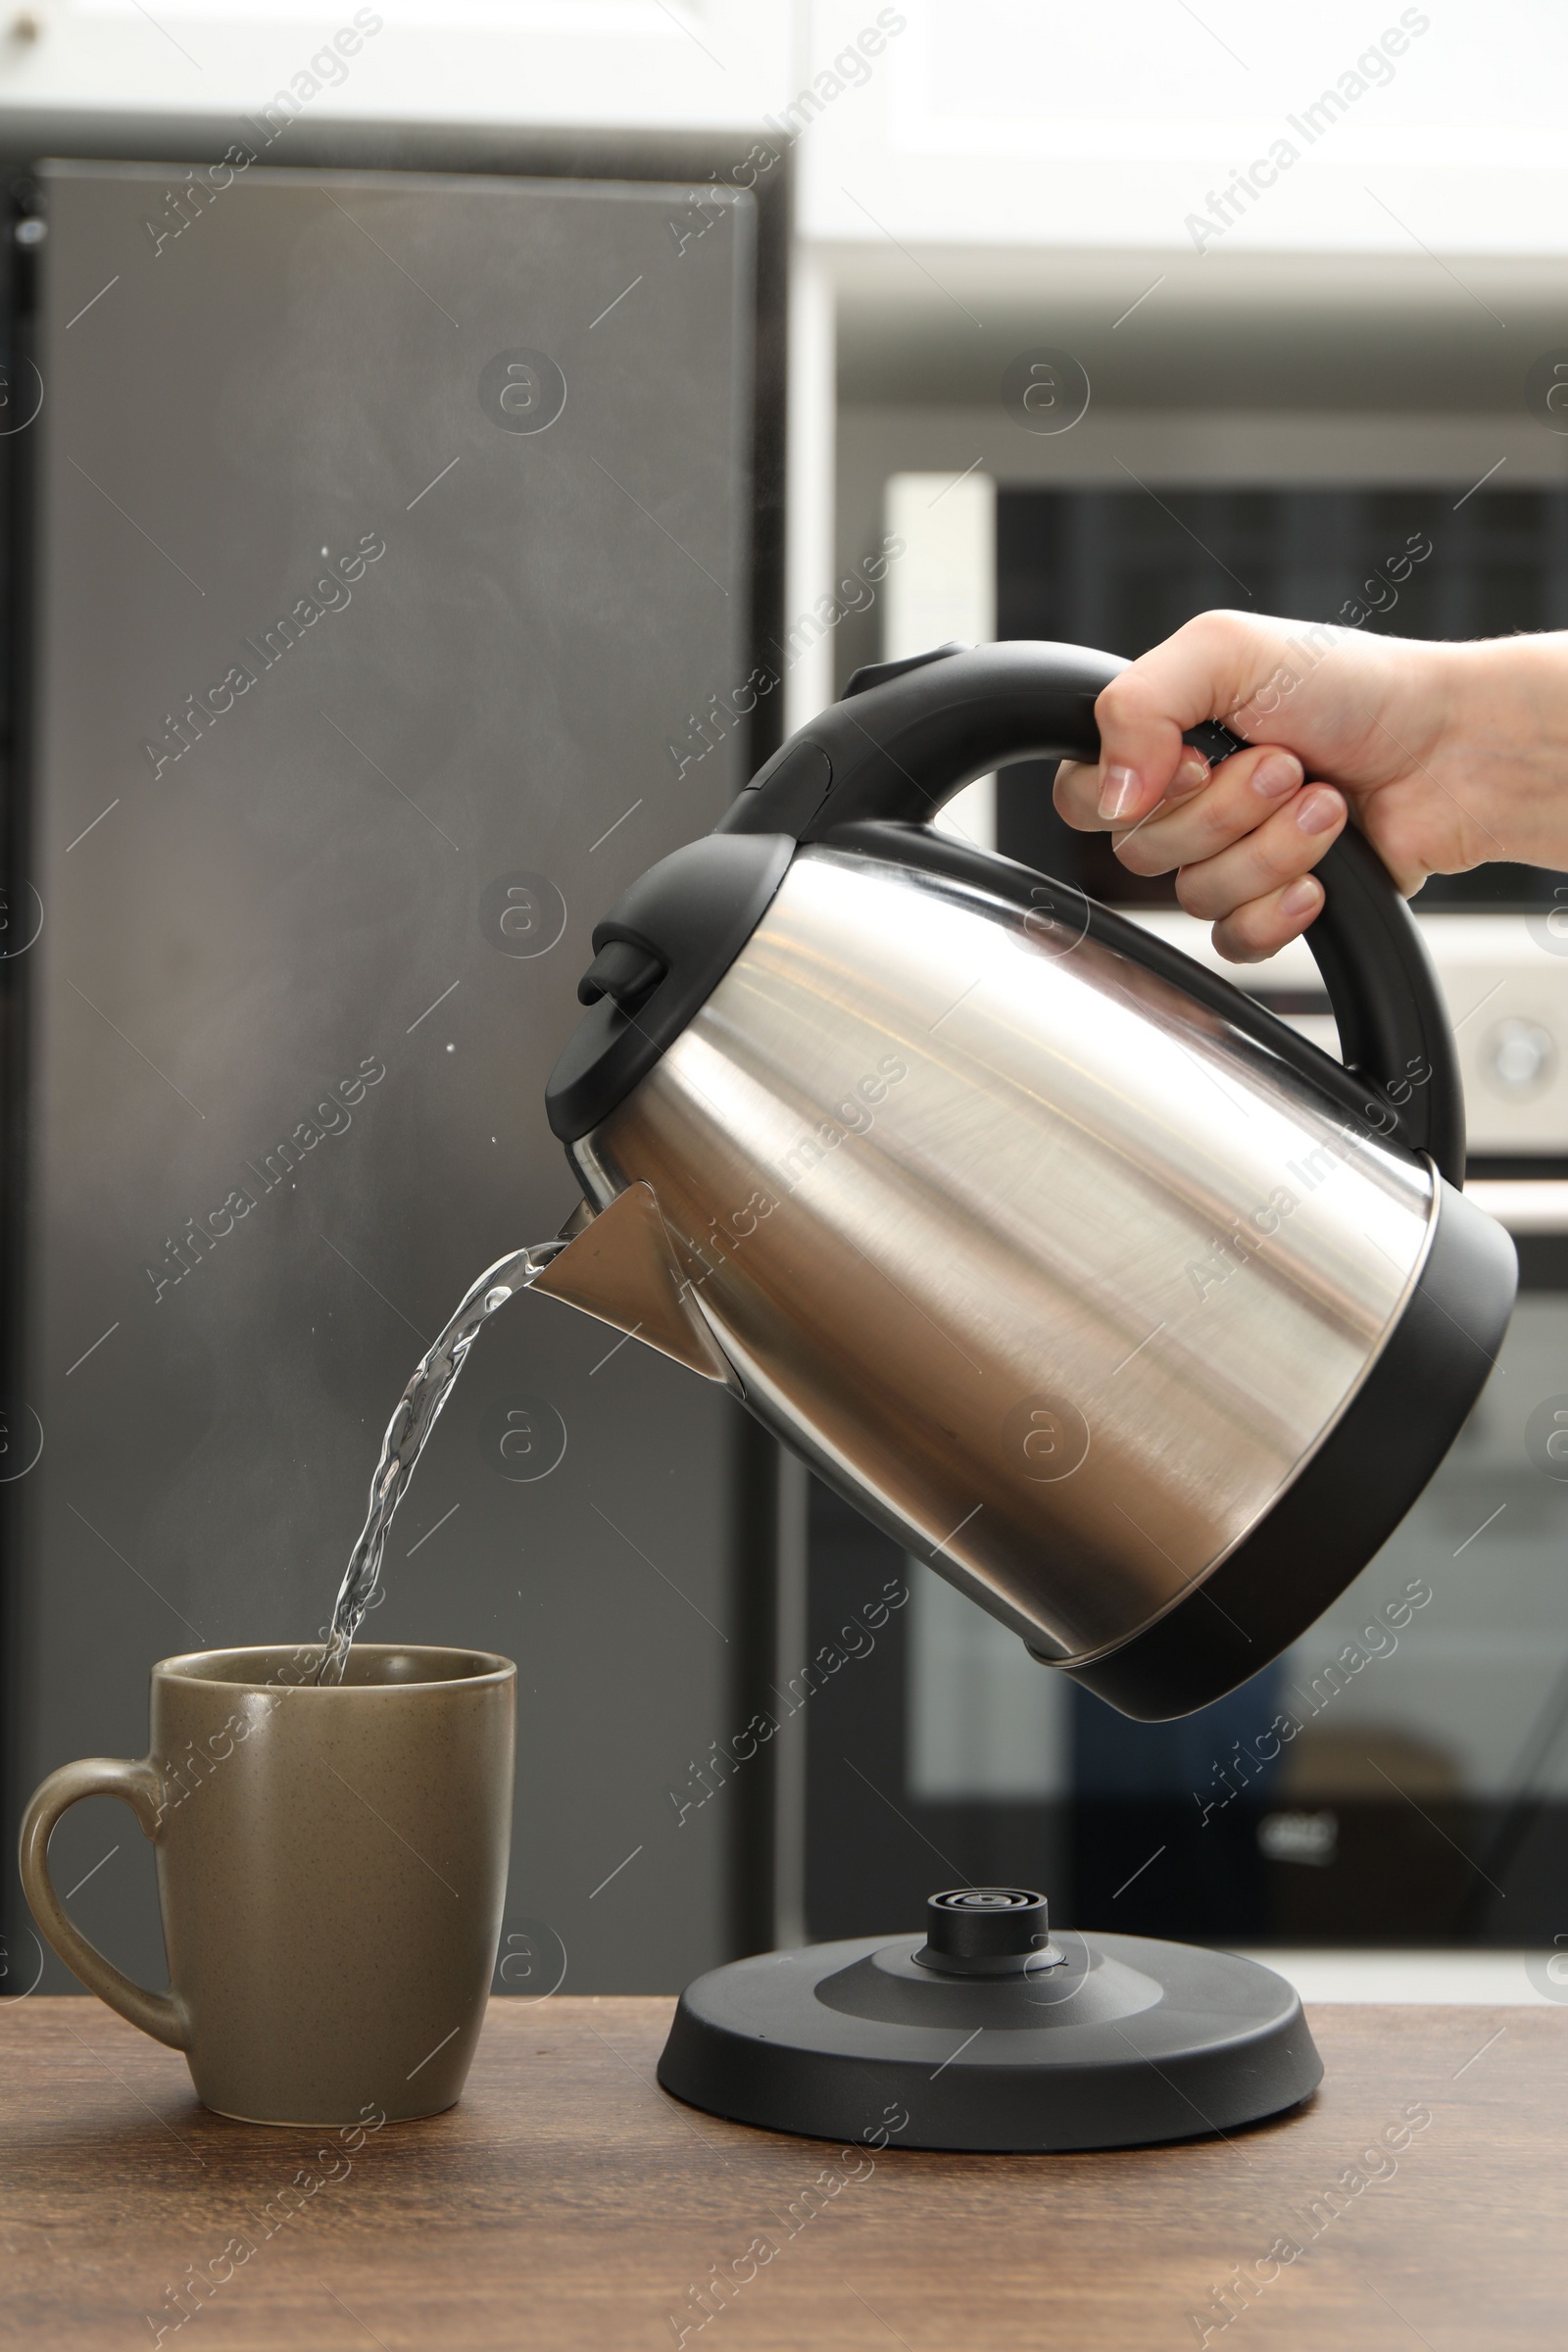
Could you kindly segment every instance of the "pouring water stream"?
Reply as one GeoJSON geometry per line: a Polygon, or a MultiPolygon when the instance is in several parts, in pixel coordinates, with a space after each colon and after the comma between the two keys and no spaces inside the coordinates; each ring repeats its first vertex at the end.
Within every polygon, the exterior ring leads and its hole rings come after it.
{"type": "Polygon", "coordinates": [[[351,1556],[338,1593],[325,1647],[316,1678],[319,1685],[339,1684],[346,1670],[352,1642],[377,1591],[386,1540],[393,1517],[474,1340],[485,1321],[520,1290],[526,1290],[566,1244],[558,1239],[514,1251],[491,1266],[468,1290],[452,1318],[420,1360],[401,1397],[386,1432],[370,1489],[368,1515],[351,1556]]]}

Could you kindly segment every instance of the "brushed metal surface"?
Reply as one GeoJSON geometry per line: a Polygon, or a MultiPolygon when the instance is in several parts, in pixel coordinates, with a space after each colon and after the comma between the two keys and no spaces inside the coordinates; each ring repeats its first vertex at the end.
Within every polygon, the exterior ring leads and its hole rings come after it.
{"type": "Polygon", "coordinates": [[[582,1202],[585,1224],[557,1258],[532,1277],[529,1287],[536,1296],[555,1298],[611,1325],[706,1379],[740,1386],[696,1305],[691,1283],[678,1261],[651,1187],[636,1182],[618,1194],[609,1207],[594,1216],[582,1202]]]}
{"type": "Polygon", "coordinates": [[[1083,1660],[1124,1640],[1170,1607],[1243,1538],[1342,1413],[1396,1319],[1427,1248],[1436,1193],[1431,1171],[1349,1130],[1304,1079],[1133,959],[962,884],[854,854],[816,848],[800,854],[749,946],[655,1070],[575,1153],[601,1206],[638,1179],[651,1185],[703,1312],[759,1414],[902,1540],[1048,1655],[1083,1660]]]}

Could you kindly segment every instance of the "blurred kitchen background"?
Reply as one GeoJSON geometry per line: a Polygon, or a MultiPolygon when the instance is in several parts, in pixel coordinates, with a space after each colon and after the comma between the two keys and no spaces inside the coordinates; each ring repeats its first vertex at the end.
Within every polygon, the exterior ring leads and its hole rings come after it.
{"type": "MultiPolygon", "coordinates": [[[[71,1983],[38,1953],[8,1855],[25,1793],[70,1755],[142,1752],[148,1666],[197,1644],[306,1639],[321,1624],[359,1521],[379,1432],[422,1341],[487,1259],[556,1228],[574,1191],[539,1107],[599,911],[652,858],[707,827],[760,759],[867,662],[953,638],[1054,636],[1136,654],[1214,604],[1436,638],[1568,626],[1568,20],[1542,0],[1415,9],[1132,0],[1108,17],[1022,0],[391,0],[312,18],[257,0],[0,9],[5,644],[3,1444],[6,1990],[71,1983]],[[256,682],[214,713],[236,662],[256,682]]],[[[1568,1931],[1568,881],[1497,866],[1424,892],[1417,906],[1458,1028],[1477,1193],[1518,1236],[1525,1285],[1504,1356],[1438,1481],[1341,1604],[1259,1682],[1181,1726],[1134,1726],[1050,1673],[673,1367],[538,1301],[489,1331],[398,1526],[378,1633],[489,1643],[522,1665],[517,1838],[498,1990],[665,1990],[740,1949],[907,1925],[928,1891],[963,1878],[1041,1886],[1064,1920],[1272,1950],[1450,1955],[1455,1982],[1514,1985],[1568,1931]],[[724,1759],[759,1710],[781,1729],[741,1765],[724,1759]]],[[[945,822],[1125,905],[1205,956],[1206,934],[1051,814],[1049,771],[1023,766],[970,788],[945,822]]],[[[124,1811],[95,1799],[58,1833],[75,1916],[134,1975],[159,1971],[151,1862],[124,1811]]],[[[1327,1002],[1299,947],[1248,983],[1331,1047],[1327,1002]]]]}

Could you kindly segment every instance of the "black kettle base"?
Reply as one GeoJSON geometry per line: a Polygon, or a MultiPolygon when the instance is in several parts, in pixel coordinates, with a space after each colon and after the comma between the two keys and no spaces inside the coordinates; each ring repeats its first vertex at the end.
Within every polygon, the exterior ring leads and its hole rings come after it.
{"type": "Polygon", "coordinates": [[[742,1959],[697,1979],[683,1995],[657,2072],[662,2087],[692,2106],[741,2123],[856,2145],[976,2151],[1065,2151],[1129,2146],[1227,2132],[1297,2105],[1315,2088],[1324,2072],[1295,1989],[1271,1970],[1243,1958],[1161,1940],[1053,1930],[1048,1948],[1008,1974],[949,1974],[914,1954],[931,1950],[919,1937],[855,1939],[742,1959]]]}

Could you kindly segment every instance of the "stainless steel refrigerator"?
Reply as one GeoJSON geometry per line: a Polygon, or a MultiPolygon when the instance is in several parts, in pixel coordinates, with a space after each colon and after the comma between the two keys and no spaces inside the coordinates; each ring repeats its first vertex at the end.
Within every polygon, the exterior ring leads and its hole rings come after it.
{"type": "MultiPolygon", "coordinates": [[[[555,1232],[576,1196],[540,1105],[600,913],[631,876],[714,821],[774,721],[718,722],[752,669],[776,588],[772,458],[777,326],[756,198],[711,184],[705,156],[520,171],[476,136],[452,171],[334,169],[333,154],[430,164],[408,140],[277,134],[265,122],[181,129],[181,163],[62,160],[14,175],[11,326],[0,421],[10,514],[11,729],[3,969],[8,1114],[4,1407],[6,1843],[33,1782],[67,1757],[145,1751],[147,1668],[172,1651],[317,1636],[358,1529],[382,1429],[414,1362],[473,1276],[505,1250],[555,1232]]],[[[767,1667],[774,1482],[771,1455],[731,1400],[563,1308],[524,1297],[485,1331],[396,1524],[372,1637],[480,1643],[519,1662],[516,1835],[499,1985],[516,1991],[663,1989],[766,1935],[768,1792],[761,1773],[706,1815],[683,1816],[668,1793],[746,1720],[767,1667]]],[[[61,1825],[56,1874],[84,1929],[132,1976],[163,1981],[151,1856],[129,1812],[95,1799],[61,1825]]],[[[12,1892],[4,1989],[71,1989],[12,1892]]]]}

